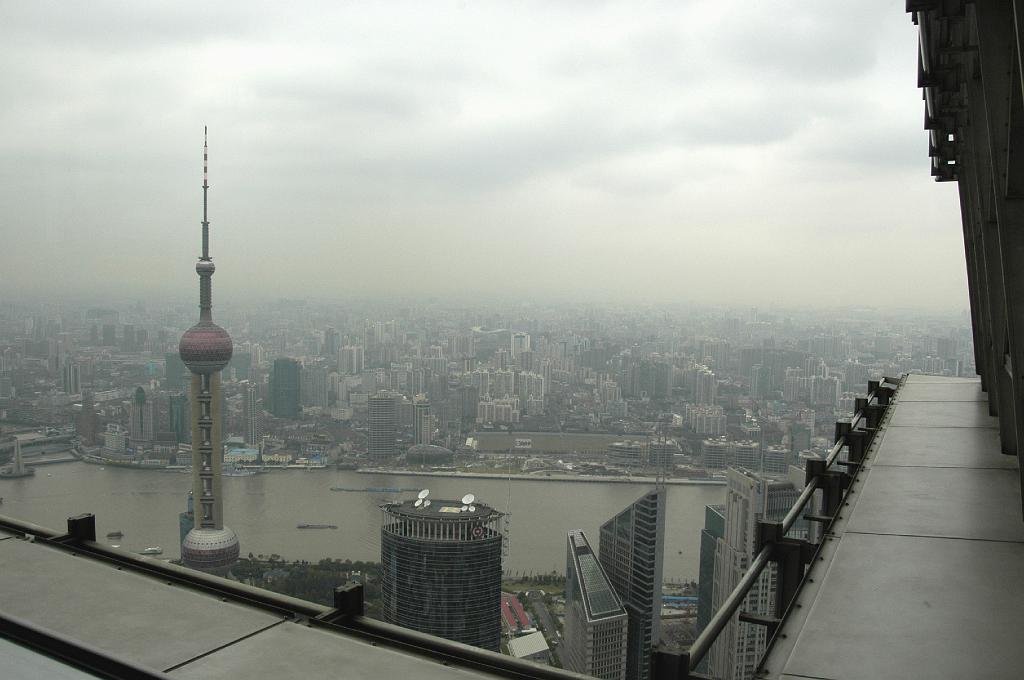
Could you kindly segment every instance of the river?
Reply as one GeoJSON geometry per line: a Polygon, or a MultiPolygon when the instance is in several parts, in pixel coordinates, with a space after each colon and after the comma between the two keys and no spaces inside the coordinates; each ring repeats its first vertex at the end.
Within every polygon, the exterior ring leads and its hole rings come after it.
{"type": "MultiPolygon", "coordinates": [[[[330,470],[283,470],[247,477],[224,477],[225,520],[240,536],[242,554],[278,554],[288,560],[317,560],[325,557],[379,561],[380,503],[389,498],[410,498],[414,495],[330,491],[330,487],[430,487],[432,499],[459,498],[471,491],[482,502],[505,511],[510,484],[505,480],[376,475],[330,470]],[[336,524],[339,529],[297,530],[298,523],[336,524]]],[[[165,558],[178,558],[178,514],[184,510],[191,477],[183,473],[96,466],[79,462],[38,468],[35,477],[0,481],[0,513],[60,530],[68,516],[88,512],[96,514],[98,538],[113,530],[124,531],[123,539],[107,541],[135,551],[151,546],[162,546],[165,558]]],[[[514,480],[511,484],[510,552],[505,562],[506,571],[565,572],[565,531],[582,528],[596,547],[599,525],[640,496],[650,485],[625,483],[593,483],[514,480]]],[[[664,577],[669,580],[697,580],[699,559],[699,541],[706,504],[723,502],[725,490],[722,486],[668,486],[664,577]]]]}

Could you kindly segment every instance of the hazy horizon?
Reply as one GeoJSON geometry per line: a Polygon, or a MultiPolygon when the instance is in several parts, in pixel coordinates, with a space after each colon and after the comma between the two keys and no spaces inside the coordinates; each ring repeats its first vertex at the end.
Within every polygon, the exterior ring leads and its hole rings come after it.
{"type": "Polygon", "coordinates": [[[202,129],[209,124],[212,251],[217,267],[214,304],[282,298],[322,301],[379,298],[760,306],[909,308],[959,313],[968,306],[957,186],[931,179],[916,63],[917,33],[901,2],[877,1],[848,6],[779,2],[768,8],[738,3],[581,3],[318,5],[305,12],[248,3],[195,4],[41,3],[0,5],[0,82],[9,103],[0,113],[0,248],[5,299],[195,300],[201,205],[202,129]]]}

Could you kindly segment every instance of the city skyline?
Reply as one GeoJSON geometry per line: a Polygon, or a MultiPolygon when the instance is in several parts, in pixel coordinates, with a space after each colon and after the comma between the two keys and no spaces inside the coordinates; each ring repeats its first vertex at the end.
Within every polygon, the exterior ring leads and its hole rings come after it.
{"type": "Polygon", "coordinates": [[[512,297],[580,301],[669,301],[826,306],[860,304],[864,280],[883,275],[895,283],[879,305],[962,310],[967,301],[954,189],[932,183],[923,169],[914,28],[900,8],[881,3],[851,8],[799,7],[763,9],[730,4],[646,9],[609,2],[586,14],[565,6],[544,8],[544,20],[517,17],[509,6],[324,12],[313,27],[305,19],[227,6],[146,10],[99,4],[80,10],[41,5],[5,10],[0,44],[9,64],[0,82],[22,95],[0,118],[1,219],[4,223],[6,288],[11,296],[120,295],[128,277],[137,296],[181,299],[191,284],[173,264],[190,255],[180,236],[194,213],[194,185],[187,181],[188,140],[199,124],[215,125],[224,162],[218,181],[223,270],[218,289],[230,303],[275,295],[330,299],[368,296],[512,297]],[[902,259],[895,275],[885,258],[856,257],[857,245],[883,238],[887,250],[902,259]],[[41,281],[27,252],[45,252],[53,271],[41,281]],[[146,75],[128,102],[122,85],[146,75]],[[115,188],[124,200],[112,211],[107,198],[115,188]],[[59,40],[61,61],[76,68],[56,67],[52,55],[59,40]],[[856,59],[837,48],[857,40],[856,59]]]}

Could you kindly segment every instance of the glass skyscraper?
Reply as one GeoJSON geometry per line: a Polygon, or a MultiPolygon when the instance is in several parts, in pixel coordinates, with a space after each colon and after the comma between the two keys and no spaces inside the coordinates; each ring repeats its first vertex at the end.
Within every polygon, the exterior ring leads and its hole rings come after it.
{"type": "Polygon", "coordinates": [[[628,617],[628,631],[626,665],[626,679],[631,680],[646,680],[650,677],[652,649],[660,637],[660,618],[666,494],[663,488],[659,487],[650,491],[603,525],[600,530],[599,558],[612,586],[622,602],[628,617]]]}
{"type": "Polygon", "coordinates": [[[301,415],[300,396],[300,365],[296,360],[288,358],[277,358],[274,362],[271,378],[271,409],[274,416],[279,418],[296,419],[301,415]]]}

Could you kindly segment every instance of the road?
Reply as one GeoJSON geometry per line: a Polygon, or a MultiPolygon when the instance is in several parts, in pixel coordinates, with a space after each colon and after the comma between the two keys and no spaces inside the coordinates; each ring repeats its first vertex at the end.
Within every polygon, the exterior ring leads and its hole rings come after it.
{"type": "Polygon", "coordinates": [[[536,623],[544,634],[551,650],[552,661],[557,660],[560,666],[560,651],[561,637],[556,624],[539,590],[530,590],[527,596],[528,601],[537,619],[536,623]]]}

